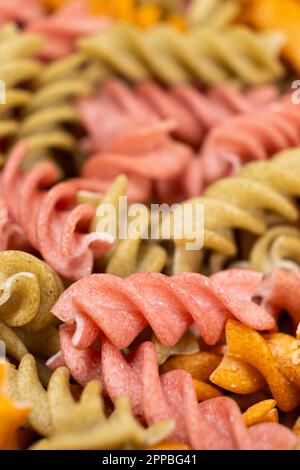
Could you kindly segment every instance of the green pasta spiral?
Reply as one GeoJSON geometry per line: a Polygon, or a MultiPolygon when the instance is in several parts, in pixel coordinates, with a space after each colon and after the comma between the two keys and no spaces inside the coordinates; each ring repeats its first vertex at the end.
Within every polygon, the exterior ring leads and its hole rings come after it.
{"type": "Polygon", "coordinates": [[[94,58],[107,69],[120,75],[132,81],[139,81],[152,77],[168,84],[172,84],[180,82],[198,80],[211,84],[226,80],[232,80],[251,85],[255,85],[269,82],[283,76],[284,70],[278,58],[278,50],[282,45],[282,35],[275,33],[264,35],[253,31],[243,26],[231,26],[221,30],[210,28],[196,28],[185,34],[167,25],[159,25],[143,32],[130,25],[120,23],[113,26],[101,35],[83,38],[79,42],[79,49],[89,57],[94,58]]]}
{"type": "MultiPolygon", "coordinates": [[[[4,102],[0,104],[0,141],[4,143],[0,147],[5,149],[6,142],[11,140],[16,134],[18,130],[18,116],[25,107],[28,106],[32,98],[32,94],[28,86],[40,73],[43,65],[37,60],[33,58],[35,54],[39,52],[43,44],[43,40],[42,36],[35,34],[22,34],[14,24],[8,24],[0,29],[0,78],[3,88],[4,96],[4,102]]],[[[4,160],[3,153],[0,157],[0,163],[3,164],[4,160]]]]}
{"type": "Polygon", "coordinates": [[[169,421],[161,422],[146,429],[136,420],[132,413],[128,397],[123,397],[117,400],[112,414],[108,418],[105,414],[104,400],[101,396],[101,386],[99,382],[95,381],[88,383],[81,393],[81,389],[77,386],[73,387],[73,392],[80,396],[79,402],[74,400],[69,382],[70,376],[69,371],[63,367],[59,368],[51,375],[48,387],[44,388],[40,380],[35,359],[32,355],[26,354],[22,359],[17,370],[10,367],[8,386],[8,393],[13,399],[31,404],[31,409],[28,419],[28,425],[41,436],[47,436],[47,438],[35,443],[32,448],[36,450],[90,450],[124,448],[145,448],[160,442],[169,435],[173,428],[173,423],[169,421]]]}
{"type": "Polygon", "coordinates": [[[85,96],[92,92],[96,84],[102,80],[104,75],[100,65],[92,64],[81,54],[75,54],[53,62],[45,66],[34,83],[32,98],[23,112],[23,118],[18,130],[18,137],[27,139],[32,158],[37,157],[48,157],[55,150],[60,150],[74,154],[79,151],[72,128],[78,125],[80,121],[74,102],[76,97],[85,96]]]}
{"type": "Polygon", "coordinates": [[[9,327],[16,328],[21,327],[27,331],[35,332],[40,331],[50,325],[55,324],[55,319],[50,310],[64,289],[62,282],[58,276],[46,263],[31,255],[20,251],[7,251],[0,252],[0,320],[9,327]]]}
{"type": "MultiPolygon", "coordinates": [[[[137,272],[161,272],[166,264],[166,252],[158,243],[144,240],[140,237],[136,239],[127,239],[123,240],[117,239],[113,247],[109,251],[96,261],[96,265],[105,270],[105,272],[122,277],[126,277],[137,272]]],[[[104,195],[94,193],[82,192],[78,192],[78,203],[90,203],[97,209],[102,204],[108,204],[115,208],[115,213],[119,218],[119,202],[121,197],[126,195],[127,185],[127,178],[121,174],[114,182],[104,195]]],[[[97,226],[101,219],[97,212],[91,225],[91,231],[97,230],[97,226]]],[[[149,219],[146,216],[142,222],[141,233],[148,230],[149,219]]]]}
{"type": "MultiPolygon", "coordinates": [[[[183,203],[193,205],[200,204],[204,205],[204,248],[214,253],[218,253],[230,259],[237,255],[237,247],[234,236],[234,229],[260,236],[264,234],[270,225],[274,225],[274,221],[282,223],[295,223],[298,219],[298,209],[293,199],[300,197],[300,149],[291,149],[281,152],[271,160],[246,164],[236,176],[222,179],[211,185],[206,191],[203,197],[196,198],[183,203]]],[[[172,271],[176,273],[187,271],[199,271],[206,250],[198,251],[187,251],[181,240],[176,247],[173,260],[172,271]]],[[[257,261],[253,267],[257,268],[257,261]]]]}

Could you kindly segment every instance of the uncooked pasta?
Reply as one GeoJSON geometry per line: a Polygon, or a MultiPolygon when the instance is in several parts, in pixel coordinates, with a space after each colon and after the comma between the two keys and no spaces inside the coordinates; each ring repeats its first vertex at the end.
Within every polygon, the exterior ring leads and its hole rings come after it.
{"type": "Polygon", "coordinates": [[[0,450],[32,451],[13,455],[43,460],[48,454],[33,451],[65,451],[63,460],[77,459],[77,451],[97,451],[85,455],[103,465],[130,462],[131,468],[140,463],[174,463],[203,464],[203,450],[300,450],[300,244],[299,209],[300,187],[300,137],[299,82],[294,74],[300,63],[297,49],[299,6],[297,0],[73,0],[0,0],[0,450]]]}

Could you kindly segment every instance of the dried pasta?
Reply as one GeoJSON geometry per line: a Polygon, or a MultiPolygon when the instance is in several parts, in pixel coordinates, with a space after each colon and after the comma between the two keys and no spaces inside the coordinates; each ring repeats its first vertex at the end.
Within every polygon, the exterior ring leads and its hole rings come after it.
{"type": "MultiPolygon", "coordinates": [[[[159,272],[163,270],[167,260],[167,255],[165,250],[155,242],[143,241],[141,236],[136,239],[128,238],[124,240],[116,240],[112,248],[95,262],[98,267],[104,269],[107,273],[116,275],[121,277],[125,277],[136,272],[159,272]]],[[[119,198],[126,195],[127,185],[127,179],[123,176],[119,176],[104,195],[90,192],[79,192],[77,198],[79,203],[89,203],[100,209],[102,204],[109,204],[114,207],[117,215],[119,214],[119,198]]],[[[90,230],[95,231],[98,225],[101,220],[101,216],[97,215],[97,208],[96,214],[91,223],[90,230]]],[[[148,218],[144,217],[144,228],[141,227],[141,234],[148,229],[148,218]]]]}
{"type": "Polygon", "coordinates": [[[26,419],[29,411],[28,405],[24,403],[12,401],[7,395],[7,378],[8,366],[3,360],[0,363],[0,450],[14,450],[18,449],[18,441],[16,431],[22,426],[26,419]]]}
{"type": "Polygon", "coordinates": [[[182,198],[182,175],[188,163],[193,159],[194,153],[190,147],[171,138],[170,133],[177,124],[172,120],[149,121],[142,108],[138,109],[134,117],[129,115],[108,97],[103,97],[101,96],[79,100],[79,112],[82,120],[88,132],[88,138],[84,145],[91,152],[97,152],[90,157],[83,166],[82,175],[86,178],[96,178],[102,183],[107,185],[118,175],[124,173],[128,179],[128,196],[131,201],[149,201],[156,199],[167,202],[182,198]],[[106,119],[101,128],[97,124],[105,114],[106,119]]]}
{"type": "Polygon", "coordinates": [[[128,399],[124,396],[117,400],[114,412],[107,418],[105,414],[104,403],[101,397],[101,386],[97,381],[91,382],[82,391],[79,402],[75,401],[70,390],[69,379],[69,372],[64,368],[60,368],[53,373],[50,379],[48,388],[44,389],[38,376],[35,360],[32,355],[28,354],[23,357],[17,370],[11,368],[9,380],[9,391],[12,396],[26,401],[32,405],[28,419],[30,427],[46,438],[34,444],[32,448],[38,450],[54,449],[61,450],[81,449],[83,450],[123,448],[139,448],[154,445],[166,438],[174,426],[172,422],[162,422],[145,429],[132,416],[128,399]]]}
{"type": "MultiPolygon", "coordinates": [[[[236,176],[222,179],[209,186],[202,197],[188,200],[186,204],[203,204],[205,213],[204,231],[204,247],[213,251],[222,253],[229,257],[235,255],[237,251],[235,241],[227,229],[238,229],[258,235],[262,235],[268,227],[268,220],[260,216],[269,213],[276,215],[283,221],[296,222],[298,218],[298,211],[290,196],[297,198],[299,193],[298,173],[299,163],[299,150],[295,148],[281,152],[269,161],[255,162],[243,166],[236,176]]],[[[177,243],[172,269],[174,273],[192,270],[198,270],[201,263],[201,253],[192,252],[192,258],[182,244],[177,243]]]]}
{"type": "Polygon", "coordinates": [[[43,35],[46,40],[40,54],[44,59],[51,60],[67,56],[75,49],[75,45],[76,39],[87,34],[99,33],[109,25],[112,21],[107,17],[102,17],[96,18],[92,16],[85,1],[81,0],[70,2],[63,6],[56,12],[54,12],[49,15],[45,9],[42,0],[27,0],[27,6],[24,10],[22,0],[11,0],[8,2],[5,0],[0,0],[0,23],[13,22],[20,23],[26,32],[37,32],[43,35]]]}
{"type": "Polygon", "coordinates": [[[300,267],[300,231],[296,226],[288,225],[276,225],[268,230],[263,236],[259,237],[251,247],[247,261],[243,262],[243,265],[255,270],[267,273],[271,272],[278,268],[283,268],[289,270],[299,271],[300,267]]]}
{"type": "Polygon", "coordinates": [[[55,319],[51,313],[51,309],[63,290],[62,282],[55,272],[51,270],[47,264],[31,255],[24,252],[12,251],[2,251],[0,254],[0,281],[1,285],[0,308],[0,318],[2,322],[11,327],[16,328],[24,327],[28,331],[34,332],[42,330],[48,326],[56,323],[55,319]]]}
{"type": "Polygon", "coordinates": [[[221,31],[204,28],[198,28],[185,35],[174,28],[162,25],[152,28],[146,32],[142,32],[130,25],[117,23],[100,35],[93,36],[79,40],[79,47],[87,56],[95,58],[116,73],[132,81],[140,81],[153,77],[167,84],[172,84],[185,81],[200,80],[208,84],[214,84],[221,81],[230,80],[236,80],[251,85],[256,85],[269,82],[282,76],[284,71],[278,59],[278,51],[281,47],[282,41],[282,35],[277,33],[270,33],[266,36],[254,32],[242,26],[231,27],[221,31]]]}
{"type": "Polygon", "coordinates": [[[274,30],[274,29],[281,30],[286,35],[287,39],[283,52],[285,57],[294,68],[298,71],[300,70],[300,59],[297,48],[297,45],[299,41],[299,32],[298,25],[300,17],[300,8],[298,0],[286,0],[284,3],[280,0],[250,0],[246,5],[244,18],[247,23],[253,24],[255,27],[263,31],[274,30]]]}
{"type": "Polygon", "coordinates": [[[39,61],[34,58],[35,54],[40,50],[43,44],[43,38],[37,34],[22,34],[17,27],[11,24],[6,24],[0,30],[0,43],[1,51],[0,56],[1,60],[0,73],[0,79],[5,85],[5,89],[0,91],[6,96],[1,96],[0,113],[1,166],[4,163],[5,151],[9,143],[18,131],[18,122],[15,116],[15,112],[20,110],[27,106],[30,101],[32,96],[29,90],[23,84],[37,77],[41,70],[42,66],[39,61]]]}
{"type": "Polygon", "coordinates": [[[32,246],[39,250],[47,263],[61,275],[70,279],[77,279],[91,272],[93,267],[94,256],[99,256],[112,246],[114,240],[112,236],[107,233],[87,233],[87,228],[94,215],[94,209],[91,205],[77,204],[76,197],[78,191],[83,190],[101,192],[103,185],[97,181],[80,178],[72,179],[55,184],[59,176],[58,168],[50,162],[41,163],[28,171],[21,170],[21,165],[25,158],[28,150],[26,141],[20,141],[13,151],[3,173],[3,182],[4,194],[11,216],[22,228],[32,246]],[[48,191],[49,184],[55,185],[48,191]]]}
{"type": "Polygon", "coordinates": [[[103,100],[110,99],[124,112],[133,118],[147,118],[149,122],[166,119],[175,120],[177,125],[173,135],[178,139],[194,146],[199,146],[209,130],[215,127],[232,115],[247,113],[274,101],[278,95],[278,91],[272,86],[264,86],[255,88],[243,93],[234,87],[227,84],[218,85],[205,92],[199,88],[188,84],[180,84],[169,87],[162,87],[154,81],[149,80],[139,84],[134,88],[130,88],[120,80],[110,78],[102,87],[100,91],[103,100]]]}
{"type": "Polygon", "coordinates": [[[289,96],[276,103],[264,109],[244,115],[233,117],[211,131],[200,153],[200,159],[192,164],[191,171],[187,180],[190,195],[194,196],[199,194],[205,185],[225,176],[236,172],[244,163],[255,160],[263,160],[269,158],[280,150],[299,145],[300,134],[299,129],[299,114],[297,105],[293,104],[289,96]]]}
{"type": "MultiPolygon", "coordinates": [[[[263,422],[247,428],[240,411],[233,399],[226,397],[217,397],[198,404],[193,382],[190,374],[182,370],[175,370],[159,376],[155,351],[152,343],[146,342],[136,348],[127,360],[122,355],[120,351],[104,338],[101,352],[102,372],[107,392],[114,402],[126,392],[131,400],[131,404],[134,414],[144,417],[149,425],[169,418],[175,421],[175,428],[168,438],[172,441],[186,443],[193,448],[201,450],[225,449],[292,449],[296,443],[296,439],[292,432],[275,422],[263,422]]],[[[72,327],[64,325],[62,331],[62,344],[64,351],[64,358],[70,368],[70,362],[78,361],[80,354],[83,361],[84,353],[75,349],[71,342],[72,332],[72,327]]]]}
{"type": "Polygon", "coordinates": [[[188,6],[186,14],[188,21],[191,26],[208,26],[211,28],[222,28],[231,24],[235,20],[236,20],[241,12],[242,0],[228,0],[224,2],[223,0],[192,0],[188,6]]]}

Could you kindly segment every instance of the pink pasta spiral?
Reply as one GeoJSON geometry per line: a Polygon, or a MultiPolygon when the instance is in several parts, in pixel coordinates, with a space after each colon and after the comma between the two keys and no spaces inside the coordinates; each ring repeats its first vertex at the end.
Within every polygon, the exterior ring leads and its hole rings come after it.
{"type": "MultiPolygon", "coordinates": [[[[175,370],[159,376],[155,349],[152,343],[146,342],[140,345],[125,358],[121,352],[106,339],[102,341],[101,350],[91,349],[83,351],[76,350],[72,344],[74,329],[71,325],[62,325],[60,333],[62,350],[59,362],[66,365],[77,380],[96,378],[100,379],[105,385],[105,390],[113,402],[119,397],[126,395],[130,397],[133,413],[142,418],[149,425],[165,420],[174,420],[175,428],[170,438],[175,441],[187,443],[195,449],[204,450],[214,450],[287,449],[292,449],[297,440],[291,431],[277,423],[265,423],[246,428],[237,404],[229,397],[220,397],[198,403],[191,376],[188,372],[181,370],[175,370]]],[[[58,360],[54,361],[47,362],[52,368],[56,368],[58,360]]]]}
{"type": "Polygon", "coordinates": [[[42,17],[44,12],[41,0],[26,0],[26,8],[24,8],[24,2],[17,0],[12,0],[6,1],[4,0],[0,2],[0,24],[4,24],[8,22],[15,21],[22,25],[25,25],[33,21],[42,17]]]}
{"type": "Polygon", "coordinates": [[[33,247],[39,250],[45,260],[56,271],[67,278],[76,280],[92,272],[94,256],[100,255],[112,246],[113,240],[110,235],[102,233],[88,233],[88,227],[94,215],[94,208],[88,204],[76,205],[76,195],[79,190],[102,192],[104,188],[99,181],[82,179],[84,178],[71,179],[57,184],[47,189],[57,181],[59,174],[57,167],[51,163],[41,163],[28,172],[22,171],[21,166],[27,152],[26,141],[20,141],[13,150],[3,172],[3,194],[11,219],[19,225],[33,247]]]}
{"type": "Polygon", "coordinates": [[[191,84],[179,84],[166,88],[153,81],[145,81],[133,88],[116,79],[110,79],[102,88],[103,95],[112,99],[121,110],[133,117],[143,116],[151,120],[170,119],[176,121],[176,128],[173,133],[176,138],[194,146],[199,146],[208,131],[219,124],[232,115],[247,113],[277,99],[277,89],[272,86],[264,86],[242,93],[228,84],[221,84],[214,87],[205,92],[191,84]]]}
{"type": "Polygon", "coordinates": [[[184,274],[170,277],[156,273],[138,273],[123,279],[107,274],[95,274],[80,280],[65,291],[53,308],[53,313],[64,323],[77,325],[72,340],[74,347],[84,349],[88,347],[103,333],[113,345],[120,349],[128,347],[141,332],[149,325],[161,343],[166,346],[171,347],[179,341],[191,324],[194,324],[206,343],[212,345],[220,339],[228,318],[235,317],[248,326],[260,330],[270,330],[276,325],[273,317],[262,307],[253,302],[252,297],[261,283],[262,275],[255,272],[239,270],[229,270],[214,275],[209,278],[199,274],[184,274]]]}
{"type": "Polygon", "coordinates": [[[168,121],[148,119],[148,115],[143,109],[137,110],[134,116],[123,110],[111,99],[100,93],[97,97],[81,99],[77,105],[83,122],[88,132],[89,137],[85,144],[85,150],[98,152],[87,160],[83,168],[83,176],[87,178],[96,178],[107,184],[120,173],[127,174],[129,182],[129,198],[136,201],[145,201],[156,198],[165,202],[181,199],[185,196],[182,187],[182,174],[194,155],[189,147],[172,139],[169,134],[176,126],[175,121],[168,121]]]}
{"type": "Polygon", "coordinates": [[[297,105],[293,104],[290,97],[285,97],[279,102],[275,103],[261,110],[243,115],[233,117],[211,131],[204,144],[198,160],[193,161],[189,170],[186,185],[188,196],[198,195],[205,185],[238,170],[241,165],[252,160],[265,160],[280,150],[299,145],[300,141],[300,113],[297,105]]]}

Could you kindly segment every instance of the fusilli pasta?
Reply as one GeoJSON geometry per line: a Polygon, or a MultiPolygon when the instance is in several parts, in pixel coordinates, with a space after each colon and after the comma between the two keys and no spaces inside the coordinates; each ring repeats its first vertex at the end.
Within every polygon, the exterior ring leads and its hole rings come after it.
{"type": "Polygon", "coordinates": [[[173,28],[162,25],[153,28],[146,32],[141,32],[130,25],[118,23],[100,35],[79,40],[79,47],[88,57],[92,57],[105,64],[108,68],[132,81],[140,81],[152,77],[156,78],[165,83],[169,84],[200,79],[204,82],[210,84],[222,81],[235,79],[247,84],[254,85],[269,82],[282,76],[284,70],[277,57],[282,43],[282,36],[277,34],[260,35],[242,26],[231,27],[221,31],[203,28],[198,28],[185,35],[173,28]]]}

